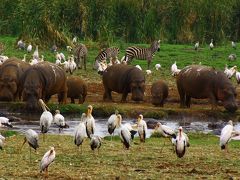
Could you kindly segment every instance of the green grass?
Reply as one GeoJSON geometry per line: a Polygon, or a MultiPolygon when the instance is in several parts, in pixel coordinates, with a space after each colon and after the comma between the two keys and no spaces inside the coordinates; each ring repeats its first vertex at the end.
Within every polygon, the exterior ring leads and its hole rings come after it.
{"type": "Polygon", "coordinates": [[[27,143],[20,153],[19,149],[23,141],[23,135],[12,136],[7,138],[4,150],[0,151],[0,178],[9,179],[41,179],[42,177],[39,171],[39,164],[43,155],[49,148],[49,146],[54,146],[56,151],[56,157],[55,162],[49,167],[49,178],[54,179],[130,179],[218,179],[240,178],[239,142],[235,141],[231,141],[229,146],[230,154],[226,154],[220,150],[219,143],[219,138],[209,134],[197,134],[189,134],[191,146],[187,149],[185,156],[179,160],[173,152],[169,141],[162,138],[151,138],[147,139],[145,144],[140,144],[137,137],[129,150],[124,150],[119,138],[114,138],[113,142],[109,142],[109,137],[104,138],[99,154],[97,152],[93,153],[90,149],[89,142],[87,138],[83,145],[83,151],[82,155],[73,142],[73,137],[61,135],[47,135],[46,142],[42,142],[42,137],[40,137],[40,147],[37,153],[32,151],[32,161],[29,163],[29,149],[27,143]],[[162,151],[161,150],[165,140],[165,145],[162,151]]]}
{"type": "MultiPolygon", "coordinates": [[[[156,52],[151,65],[151,69],[153,70],[153,74],[147,78],[147,83],[150,83],[158,79],[163,79],[167,80],[170,84],[175,83],[173,77],[171,77],[170,68],[174,61],[177,61],[177,64],[180,69],[188,65],[201,63],[202,65],[206,65],[214,67],[219,70],[223,70],[226,63],[230,66],[236,65],[240,65],[240,63],[238,60],[232,62],[228,61],[229,54],[234,53],[240,58],[240,53],[239,49],[235,50],[231,47],[231,43],[225,44],[222,46],[216,46],[213,51],[209,51],[208,44],[201,44],[198,52],[194,51],[192,44],[178,45],[174,44],[166,44],[161,42],[161,48],[160,52],[156,52]],[[155,63],[159,63],[162,65],[162,69],[160,71],[156,71],[154,67],[155,63]]],[[[80,42],[86,44],[89,50],[87,61],[87,71],[81,70],[74,73],[80,75],[85,79],[94,82],[101,82],[101,78],[96,71],[92,70],[92,64],[99,51],[98,43],[90,41],[82,41],[80,42]]],[[[17,50],[15,47],[16,42],[16,38],[12,37],[1,36],[0,41],[5,45],[5,49],[4,54],[10,57],[14,56],[22,59],[26,51],[17,50]]],[[[120,51],[119,60],[123,57],[126,48],[133,45],[143,47],[147,47],[150,45],[144,44],[129,44],[119,41],[111,45],[114,46],[120,47],[120,51]]],[[[51,43],[48,49],[39,49],[40,53],[44,55],[46,60],[53,62],[55,62],[55,54],[50,52],[51,43]]],[[[134,65],[139,64],[145,71],[147,68],[147,62],[142,60],[138,60],[134,59],[132,63],[134,65]]],[[[58,50],[60,52],[64,52],[66,56],[69,55],[66,51],[67,50],[63,48],[58,50]]],[[[27,59],[30,59],[33,53],[27,54],[27,59]]]]}

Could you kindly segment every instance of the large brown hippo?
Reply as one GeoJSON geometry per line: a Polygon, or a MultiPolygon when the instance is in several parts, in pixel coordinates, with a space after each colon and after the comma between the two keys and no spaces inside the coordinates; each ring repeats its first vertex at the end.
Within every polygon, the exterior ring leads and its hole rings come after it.
{"type": "Polygon", "coordinates": [[[153,83],[151,88],[152,102],[153,105],[163,107],[165,99],[168,97],[168,86],[164,81],[160,80],[157,81],[153,83]]]}
{"type": "Polygon", "coordinates": [[[137,68],[133,66],[130,66],[121,64],[117,64],[107,68],[103,73],[103,77],[102,77],[105,90],[103,98],[104,101],[112,101],[112,99],[111,92],[114,91],[118,93],[123,93],[121,102],[125,102],[127,97],[128,93],[132,93],[132,100],[135,101],[143,101],[144,94],[145,88],[145,78],[143,72],[137,68]]]}
{"type": "Polygon", "coordinates": [[[64,70],[60,67],[54,64],[47,62],[41,62],[28,68],[22,76],[21,80],[23,87],[22,85],[22,90],[23,100],[26,101],[26,108],[29,110],[36,110],[39,108],[38,101],[40,99],[42,99],[46,101],[46,102],[50,99],[52,95],[57,94],[58,94],[58,99],[59,103],[66,103],[67,93],[67,85],[66,76],[64,70]]]}
{"type": "Polygon", "coordinates": [[[68,76],[67,79],[67,85],[68,89],[67,96],[69,98],[71,98],[71,103],[75,103],[74,99],[79,99],[79,104],[80,104],[84,103],[87,93],[87,85],[80,77],[76,76],[68,76]]]}
{"type": "Polygon", "coordinates": [[[213,108],[216,108],[218,100],[222,101],[223,105],[224,105],[225,109],[231,112],[235,112],[237,110],[236,95],[236,91],[231,82],[226,76],[223,72],[215,70],[215,69],[210,67],[198,65],[192,65],[188,66],[181,70],[177,77],[177,86],[180,97],[180,103],[181,107],[190,107],[190,102],[191,98],[195,98],[200,99],[209,98],[213,108]]]}
{"type": "Polygon", "coordinates": [[[20,99],[21,99],[19,87],[20,79],[21,76],[26,70],[30,65],[16,58],[10,58],[4,62],[0,68],[0,100],[3,101],[14,101],[20,99]]]}

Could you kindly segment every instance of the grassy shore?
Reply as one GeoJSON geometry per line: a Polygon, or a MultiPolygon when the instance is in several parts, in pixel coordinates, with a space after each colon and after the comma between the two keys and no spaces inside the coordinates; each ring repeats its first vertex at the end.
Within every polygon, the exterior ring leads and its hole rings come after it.
{"type": "Polygon", "coordinates": [[[32,153],[32,162],[29,161],[29,149],[27,143],[20,153],[19,149],[23,141],[23,135],[8,133],[11,136],[6,139],[6,143],[4,150],[0,151],[0,178],[7,179],[43,179],[39,172],[39,164],[44,153],[49,150],[49,146],[54,146],[56,151],[56,157],[55,162],[49,167],[49,179],[174,179],[227,179],[240,179],[239,143],[235,141],[231,141],[229,147],[230,153],[226,154],[220,150],[218,137],[208,134],[190,134],[190,147],[188,148],[184,157],[180,159],[176,157],[168,140],[162,151],[161,150],[164,143],[163,138],[154,137],[147,139],[146,144],[140,144],[137,137],[129,150],[124,150],[119,138],[114,138],[113,142],[109,141],[109,137],[104,139],[99,153],[90,151],[89,141],[87,138],[83,145],[83,152],[81,153],[73,143],[73,137],[61,135],[48,135],[46,141],[42,143],[42,137],[40,137],[40,147],[38,151],[32,153]]]}

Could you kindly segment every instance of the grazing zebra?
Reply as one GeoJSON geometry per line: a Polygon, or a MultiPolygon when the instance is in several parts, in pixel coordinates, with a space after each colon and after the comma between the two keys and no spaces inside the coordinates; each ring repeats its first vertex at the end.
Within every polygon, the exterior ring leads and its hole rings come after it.
{"type": "Polygon", "coordinates": [[[129,63],[131,62],[133,58],[145,60],[149,61],[148,62],[148,70],[152,59],[155,52],[160,50],[160,40],[157,41],[154,41],[149,48],[143,48],[132,46],[127,48],[126,51],[125,55],[124,60],[125,61],[129,63]]]}
{"type": "Polygon", "coordinates": [[[84,44],[80,44],[75,48],[74,53],[74,58],[78,69],[81,69],[84,64],[84,68],[86,71],[86,60],[88,51],[86,46],[84,44]]]}
{"type": "Polygon", "coordinates": [[[105,60],[109,59],[111,63],[112,59],[117,59],[117,57],[119,53],[119,48],[115,47],[110,47],[112,48],[107,48],[100,52],[96,58],[95,57],[95,61],[93,69],[98,69],[100,65],[99,64],[105,60]]]}

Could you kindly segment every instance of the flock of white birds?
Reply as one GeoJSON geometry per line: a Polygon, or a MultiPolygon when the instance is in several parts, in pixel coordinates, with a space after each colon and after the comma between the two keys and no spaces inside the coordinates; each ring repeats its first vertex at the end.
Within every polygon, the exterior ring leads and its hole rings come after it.
{"type": "MultiPolygon", "coordinates": [[[[139,137],[141,143],[145,143],[146,135],[148,130],[147,125],[143,118],[143,115],[140,114],[137,119],[137,124],[122,123],[122,117],[117,111],[109,117],[107,124],[108,131],[111,136],[111,141],[115,131],[120,138],[124,148],[129,149],[136,133],[138,133],[139,137]]],[[[95,130],[95,120],[92,114],[93,108],[90,104],[87,108],[86,113],[83,113],[81,119],[79,123],[75,128],[74,135],[74,142],[76,146],[81,147],[81,153],[82,151],[82,145],[86,138],[90,138],[90,148],[94,151],[95,149],[99,150],[102,144],[102,137],[98,136],[94,134],[95,130]]],[[[161,136],[170,140],[173,148],[174,153],[176,153],[177,157],[181,158],[184,156],[187,149],[190,145],[189,138],[186,133],[183,132],[183,128],[180,126],[177,133],[171,128],[158,122],[155,127],[155,131],[153,132],[158,132],[161,136]]],[[[55,115],[52,115],[45,103],[40,98],[39,102],[43,110],[43,112],[40,117],[40,129],[43,136],[43,141],[45,141],[44,135],[48,132],[50,126],[54,123],[60,128],[67,127],[63,116],[61,115],[59,110],[56,110],[55,115]]],[[[232,137],[240,135],[240,133],[235,131],[231,119],[226,126],[222,129],[220,137],[220,148],[228,152],[228,144],[232,137]]],[[[44,154],[42,159],[40,163],[40,172],[45,172],[44,176],[47,177],[48,175],[48,168],[50,164],[55,160],[56,154],[54,147],[50,147],[50,149],[44,154]]],[[[35,149],[39,148],[39,137],[38,133],[31,129],[30,129],[25,132],[24,142],[21,147],[21,151],[24,144],[28,142],[30,149],[30,162],[31,160],[31,148],[35,149]]],[[[12,126],[10,123],[8,118],[4,117],[0,117],[0,127],[12,126]]],[[[0,134],[0,149],[4,148],[5,137],[0,134]]],[[[165,140],[161,150],[161,153],[165,144],[165,140]]],[[[59,133],[61,132],[59,129],[59,133]]]]}

